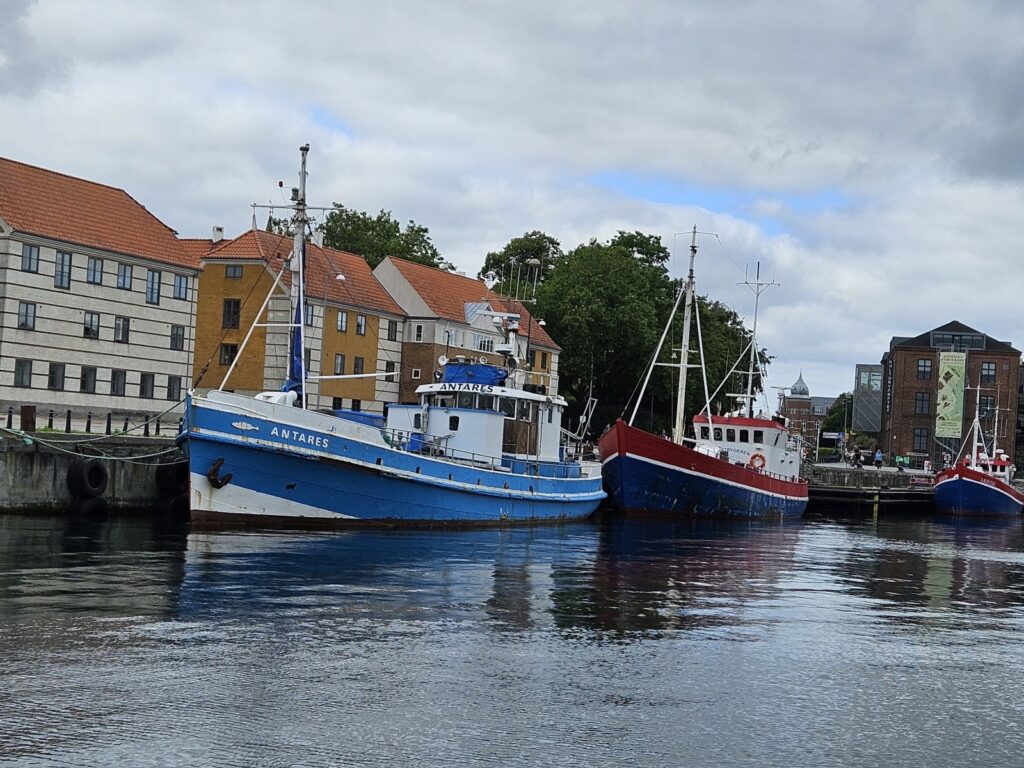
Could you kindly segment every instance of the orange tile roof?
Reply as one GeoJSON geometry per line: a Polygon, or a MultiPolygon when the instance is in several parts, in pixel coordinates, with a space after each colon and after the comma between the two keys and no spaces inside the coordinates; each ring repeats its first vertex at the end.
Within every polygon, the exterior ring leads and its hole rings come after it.
{"type": "Polygon", "coordinates": [[[557,350],[561,349],[535,320],[521,302],[503,297],[490,290],[482,280],[472,278],[393,257],[389,257],[395,266],[434,313],[440,317],[462,323],[466,322],[465,304],[488,301],[495,311],[518,313],[521,317],[519,335],[529,335],[531,343],[557,350]]]}
{"type": "MultiPolygon", "coordinates": [[[[368,263],[359,255],[307,243],[306,293],[310,298],[323,300],[325,292],[327,300],[337,303],[402,316],[404,313],[373,275],[368,263]],[[336,274],[344,274],[345,281],[335,279],[336,274]]],[[[260,230],[249,230],[236,238],[219,243],[202,254],[201,259],[248,260],[266,262],[273,270],[279,269],[291,252],[293,243],[292,238],[260,230]]],[[[290,270],[282,280],[290,285],[290,270]]]]}
{"type": "Polygon", "coordinates": [[[183,267],[193,267],[193,262],[173,231],[123,190],[0,157],[0,216],[16,231],[70,243],[153,260],[183,267]]]}

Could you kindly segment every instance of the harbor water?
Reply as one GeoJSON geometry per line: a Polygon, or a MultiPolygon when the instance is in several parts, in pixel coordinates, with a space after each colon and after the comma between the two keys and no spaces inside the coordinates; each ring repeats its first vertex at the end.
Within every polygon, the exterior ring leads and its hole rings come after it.
{"type": "Polygon", "coordinates": [[[791,523],[589,523],[558,527],[466,531],[194,532],[141,515],[101,520],[6,516],[0,524],[0,765],[263,766],[919,766],[1020,766],[1024,748],[1024,535],[1020,522],[966,524],[932,518],[864,520],[817,518],[791,523]]]}

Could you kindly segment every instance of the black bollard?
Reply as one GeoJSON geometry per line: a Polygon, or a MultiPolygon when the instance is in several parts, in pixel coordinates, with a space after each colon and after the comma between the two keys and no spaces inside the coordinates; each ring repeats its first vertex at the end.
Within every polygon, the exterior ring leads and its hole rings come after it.
{"type": "Polygon", "coordinates": [[[91,433],[92,417],[92,411],[87,412],[87,417],[86,421],[85,428],[86,433],[91,433]]]}
{"type": "Polygon", "coordinates": [[[12,428],[13,420],[13,406],[9,406],[7,414],[7,421],[6,425],[8,429],[12,428]]]}
{"type": "Polygon", "coordinates": [[[161,427],[161,423],[159,417],[157,417],[155,423],[155,435],[160,435],[161,427]]]}
{"type": "Polygon", "coordinates": [[[71,430],[71,411],[69,408],[66,412],[65,432],[70,434],[71,430]]]}
{"type": "Polygon", "coordinates": [[[149,424],[149,419],[147,415],[144,422],[144,428],[143,435],[148,437],[150,433],[149,424]]]}
{"type": "Polygon", "coordinates": [[[47,427],[51,430],[53,429],[53,425],[54,413],[53,409],[49,409],[47,427]]]}
{"type": "Polygon", "coordinates": [[[110,436],[112,428],[112,413],[108,412],[106,419],[105,434],[110,436]]]}
{"type": "Polygon", "coordinates": [[[127,415],[124,420],[123,432],[128,432],[129,426],[129,418],[127,415]]]}

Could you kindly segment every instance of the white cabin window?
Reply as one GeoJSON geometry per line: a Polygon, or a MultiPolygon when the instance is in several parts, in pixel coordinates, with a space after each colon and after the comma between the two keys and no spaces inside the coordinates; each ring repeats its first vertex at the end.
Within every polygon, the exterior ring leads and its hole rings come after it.
{"type": "Polygon", "coordinates": [[[708,440],[710,436],[710,432],[709,427],[703,425],[700,429],[700,436],[702,440],[708,440]]]}
{"type": "Polygon", "coordinates": [[[449,431],[457,431],[459,428],[459,416],[449,416],[449,431]]]}
{"type": "Polygon", "coordinates": [[[465,408],[469,409],[474,408],[475,402],[475,394],[470,392],[460,392],[457,396],[456,405],[460,408],[465,408]]]}
{"type": "Polygon", "coordinates": [[[418,430],[422,429],[422,413],[416,413],[413,417],[413,425],[414,429],[418,430]]]}
{"type": "Polygon", "coordinates": [[[753,435],[753,443],[763,443],[764,441],[763,430],[754,430],[753,435]]]}
{"type": "Polygon", "coordinates": [[[719,426],[714,429],[714,441],[722,441],[722,430],[719,426]]]}
{"type": "Polygon", "coordinates": [[[507,397],[499,397],[499,411],[504,414],[506,418],[514,419],[516,411],[516,403],[515,399],[507,397]]]}
{"type": "Polygon", "coordinates": [[[736,442],[736,436],[735,429],[731,428],[726,429],[726,442],[736,442]]]}
{"type": "Polygon", "coordinates": [[[494,396],[481,394],[478,398],[478,403],[477,408],[481,410],[494,410],[494,396]]]}
{"type": "Polygon", "coordinates": [[[739,441],[742,443],[749,443],[749,430],[745,429],[741,429],[739,432],[739,441]]]}

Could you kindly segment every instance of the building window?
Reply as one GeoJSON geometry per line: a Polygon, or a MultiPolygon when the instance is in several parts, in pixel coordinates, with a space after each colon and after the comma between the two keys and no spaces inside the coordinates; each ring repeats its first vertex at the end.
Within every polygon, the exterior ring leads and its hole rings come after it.
{"type": "Polygon", "coordinates": [[[343,398],[339,397],[332,397],[332,410],[338,410],[343,408],[343,398]]]}
{"type": "Polygon", "coordinates": [[[364,374],[364,357],[355,356],[354,359],[353,370],[353,374],[364,374]]]}
{"type": "Polygon", "coordinates": [[[21,267],[21,271],[36,273],[38,272],[39,256],[39,249],[37,245],[22,244],[21,267]]]}
{"type": "Polygon", "coordinates": [[[86,282],[92,284],[102,284],[103,270],[103,260],[99,258],[90,256],[87,260],[87,267],[86,282]]]}
{"type": "MultiPolygon", "coordinates": [[[[396,371],[396,363],[392,361],[385,362],[385,373],[390,374],[394,374],[396,371]]],[[[392,381],[395,379],[392,377],[390,377],[386,380],[392,381]]]]}
{"type": "Polygon", "coordinates": [[[149,269],[147,273],[146,303],[155,305],[159,305],[160,301],[161,285],[161,271],[149,269]]]}
{"type": "Polygon", "coordinates": [[[71,267],[72,257],[71,253],[61,251],[57,251],[56,255],[54,279],[54,286],[63,289],[70,289],[71,281],[71,267]]]}
{"type": "Polygon", "coordinates": [[[236,358],[238,351],[238,344],[227,343],[220,345],[220,365],[230,365],[236,358]]]}
{"type": "Polygon", "coordinates": [[[130,318],[122,316],[116,316],[114,323],[114,332],[113,341],[120,343],[129,343],[130,337],[130,318]]]}
{"type": "Polygon", "coordinates": [[[152,399],[154,394],[154,381],[155,377],[153,373],[142,373],[140,377],[139,392],[139,397],[141,398],[152,399]]]}
{"type": "Polygon", "coordinates": [[[18,328],[25,330],[34,330],[36,317],[36,304],[28,302],[19,302],[18,315],[18,328]]]}
{"type": "Polygon", "coordinates": [[[548,366],[548,354],[546,351],[541,353],[541,368],[546,370],[548,366]]]}
{"type": "Polygon", "coordinates": [[[16,359],[15,364],[14,387],[30,388],[32,385],[32,360],[24,359],[16,359]]]}
{"type": "Polygon", "coordinates": [[[928,452],[928,447],[929,432],[928,428],[914,428],[913,433],[913,450],[916,452],[928,452]]]}
{"type": "Polygon", "coordinates": [[[47,388],[50,390],[60,391],[64,390],[65,368],[65,364],[51,362],[49,365],[47,388]]]}
{"type": "Polygon", "coordinates": [[[186,300],[188,293],[188,277],[185,275],[174,275],[174,282],[173,295],[175,299],[186,300]]]}
{"type": "Polygon", "coordinates": [[[117,288],[127,290],[132,290],[133,270],[132,265],[123,263],[118,263],[117,280],[117,288]]]}
{"type": "Polygon", "coordinates": [[[184,350],[185,331],[185,327],[180,325],[172,325],[170,331],[170,349],[175,350],[184,350]]]}
{"type": "Polygon", "coordinates": [[[417,368],[413,368],[411,371],[411,380],[421,380],[421,369],[417,368]]]}
{"type": "Polygon", "coordinates": [[[990,417],[994,415],[996,406],[994,396],[981,396],[979,400],[979,412],[981,418],[990,417]]]}
{"type": "Polygon", "coordinates": [[[243,276],[243,265],[234,265],[230,264],[225,266],[225,275],[226,279],[241,279],[243,276]]]}
{"type": "Polygon", "coordinates": [[[312,368],[312,359],[311,355],[312,351],[311,349],[307,348],[304,355],[304,368],[307,373],[311,372],[312,368]]]}
{"type": "Polygon", "coordinates": [[[356,318],[356,335],[365,335],[366,331],[366,318],[364,315],[358,314],[356,318]]]}
{"type": "Polygon", "coordinates": [[[80,383],[80,392],[90,394],[94,394],[96,390],[97,368],[90,366],[84,366],[81,368],[80,383]]]}
{"type": "Polygon", "coordinates": [[[421,342],[423,339],[423,326],[420,324],[416,324],[414,332],[415,333],[414,340],[417,342],[421,342]]]}
{"type": "Polygon", "coordinates": [[[304,319],[305,325],[312,327],[314,323],[314,307],[311,303],[306,303],[304,309],[304,319]]]}
{"type": "Polygon", "coordinates": [[[343,375],[345,372],[345,354],[335,354],[334,369],[334,375],[343,375]]]}
{"type": "Polygon", "coordinates": [[[393,341],[397,340],[398,334],[398,322],[395,320],[388,320],[387,337],[388,341],[393,341]]]}
{"type": "Polygon", "coordinates": [[[996,362],[982,362],[981,367],[981,383],[994,383],[996,376],[996,362]]]}
{"type": "Polygon", "coordinates": [[[480,334],[475,334],[475,342],[476,340],[475,348],[480,351],[487,352],[493,352],[494,345],[494,341],[493,337],[487,336],[480,334]]]}
{"type": "Polygon", "coordinates": [[[917,391],[915,397],[915,407],[914,411],[915,415],[928,415],[930,412],[930,393],[925,391],[917,391]]]}
{"type": "Polygon", "coordinates": [[[932,369],[932,360],[928,359],[919,359],[917,362],[917,378],[921,380],[926,380],[931,379],[932,369]]]}
{"type": "Polygon", "coordinates": [[[181,399],[181,387],[182,381],[181,376],[173,375],[168,377],[166,400],[177,401],[181,399]]]}
{"type": "Polygon", "coordinates": [[[110,391],[110,395],[123,396],[126,392],[126,370],[111,370],[110,391]]]}
{"type": "Polygon", "coordinates": [[[222,324],[222,328],[227,329],[238,329],[240,325],[240,299],[223,299],[222,324]]]}
{"type": "Polygon", "coordinates": [[[100,314],[96,312],[84,311],[83,328],[83,337],[87,338],[98,339],[100,336],[100,314]]]}
{"type": "Polygon", "coordinates": [[[353,399],[351,409],[353,411],[361,411],[361,400],[357,399],[353,399]]]}
{"type": "Polygon", "coordinates": [[[347,332],[347,312],[339,310],[337,316],[337,330],[340,332],[347,332]]]}

